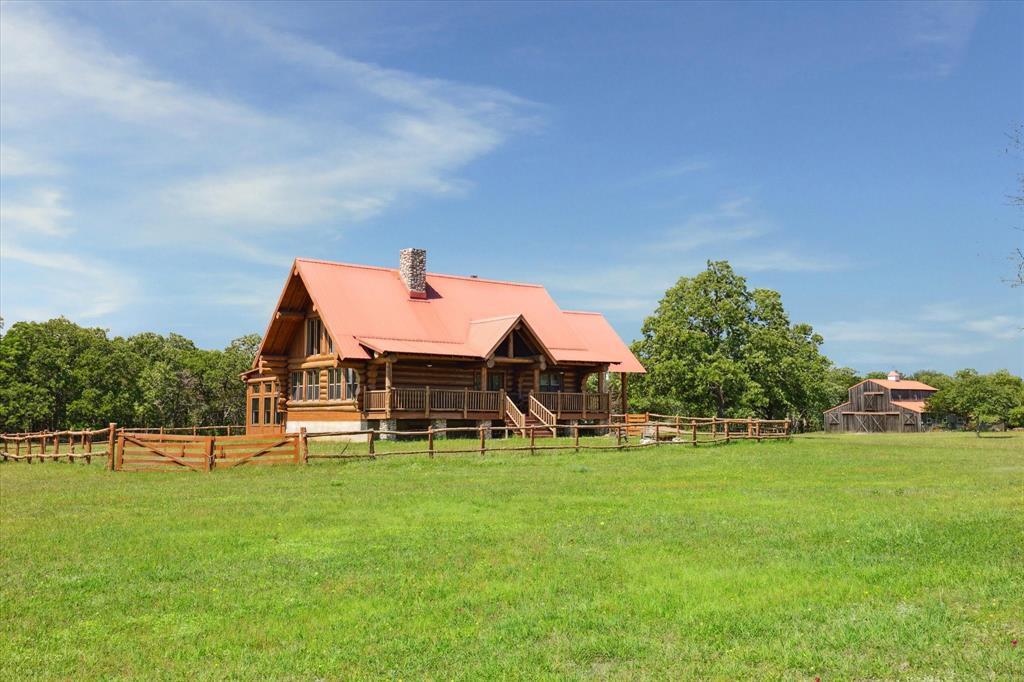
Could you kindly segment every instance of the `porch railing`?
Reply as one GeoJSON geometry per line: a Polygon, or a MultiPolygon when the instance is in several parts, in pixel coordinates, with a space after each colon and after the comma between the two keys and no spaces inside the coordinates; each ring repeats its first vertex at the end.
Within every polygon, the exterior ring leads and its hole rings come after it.
{"type": "Polygon", "coordinates": [[[589,414],[608,414],[610,407],[610,393],[592,393],[540,392],[534,394],[539,402],[559,418],[563,413],[580,414],[585,418],[589,414]]]}
{"type": "Polygon", "coordinates": [[[428,387],[406,388],[394,387],[390,389],[367,391],[364,410],[389,413],[396,411],[422,413],[427,417],[432,412],[462,412],[464,417],[468,417],[471,413],[499,414],[502,409],[502,391],[481,391],[468,389],[434,388],[428,387]]]}
{"type": "Polygon", "coordinates": [[[532,393],[529,398],[529,414],[545,425],[552,428],[552,435],[555,435],[556,416],[535,397],[532,393]]]}

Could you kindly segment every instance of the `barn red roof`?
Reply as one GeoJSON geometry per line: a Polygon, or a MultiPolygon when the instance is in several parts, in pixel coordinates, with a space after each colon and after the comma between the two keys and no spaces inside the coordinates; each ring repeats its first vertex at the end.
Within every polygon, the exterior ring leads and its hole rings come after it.
{"type": "Polygon", "coordinates": [[[892,404],[899,406],[917,413],[924,413],[926,410],[925,405],[925,401],[900,401],[892,400],[892,404]]]}
{"type": "Polygon", "coordinates": [[[540,349],[554,362],[580,362],[609,363],[611,371],[641,373],[645,370],[601,314],[561,311],[543,286],[432,273],[426,273],[427,298],[411,299],[397,269],[297,259],[292,270],[297,272],[343,359],[367,359],[372,351],[486,358],[515,325],[521,322],[544,348],[540,349]]]}
{"type": "Polygon", "coordinates": [[[886,388],[895,389],[918,390],[924,390],[937,391],[938,389],[919,381],[909,380],[899,380],[897,381],[885,379],[870,379],[866,380],[886,388]]]}

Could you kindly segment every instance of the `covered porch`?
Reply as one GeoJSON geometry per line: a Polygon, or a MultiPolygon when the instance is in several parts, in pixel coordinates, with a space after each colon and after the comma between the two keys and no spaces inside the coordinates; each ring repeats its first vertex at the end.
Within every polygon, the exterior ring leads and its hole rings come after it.
{"type": "MultiPolygon", "coordinates": [[[[504,420],[511,403],[505,390],[475,390],[467,388],[441,388],[425,386],[421,387],[392,387],[379,390],[368,390],[363,395],[362,410],[367,419],[433,419],[504,420]]],[[[558,420],[581,419],[606,419],[610,411],[610,394],[606,392],[532,392],[528,393],[558,420]]]]}

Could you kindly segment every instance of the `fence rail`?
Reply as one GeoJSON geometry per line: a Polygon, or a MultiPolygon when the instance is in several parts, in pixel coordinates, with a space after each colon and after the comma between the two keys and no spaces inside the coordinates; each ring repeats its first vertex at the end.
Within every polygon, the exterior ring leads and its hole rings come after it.
{"type": "Polygon", "coordinates": [[[354,459],[393,455],[478,453],[559,450],[622,450],[643,448],[661,444],[677,444],[695,447],[728,443],[732,441],[786,439],[791,437],[791,422],[787,420],[725,419],[651,414],[614,415],[608,424],[579,424],[568,426],[516,423],[510,426],[445,427],[414,431],[379,429],[309,433],[303,428],[297,433],[232,436],[187,434],[143,433],[111,424],[105,429],[14,434],[0,434],[0,456],[4,460],[27,462],[65,459],[69,462],[80,459],[90,462],[93,455],[106,457],[108,469],[117,471],[162,470],[209,470],[248,464],[298,464],[313,459],[354,459]],[[338,438],[357,439],[365,438],[367,453],[309,453],[309,440],[338,438]],[[424,449],[379,450],[376,444],[385,439],[425,438],[424,449]],[[476,436],[474,446],[437,448],[434,440],[460,434],[464,436],[476,436]],[[536,433],[553,430],[572,441],[539,446],[535,439],[536,433]],[[581,443],[580,437],[603,437],[599,443],[581,443]],[[513,436],[528,438],[528,446],[516,441],[513,436]],[[95,444],[106,444],[105,451],[94,451],[95,444]]]}

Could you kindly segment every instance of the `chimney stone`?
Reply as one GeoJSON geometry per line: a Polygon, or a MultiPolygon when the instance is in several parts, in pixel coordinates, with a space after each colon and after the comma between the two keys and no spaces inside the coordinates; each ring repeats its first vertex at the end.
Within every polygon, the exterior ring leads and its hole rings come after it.
{"type": "Polygon", "coordinates": [[[423,299],[427,298],[426,289],[426,250],[415,248],[405,248],[400,251],[399,268],[399,274],[409,293],[410,298],[423,299]]]}

